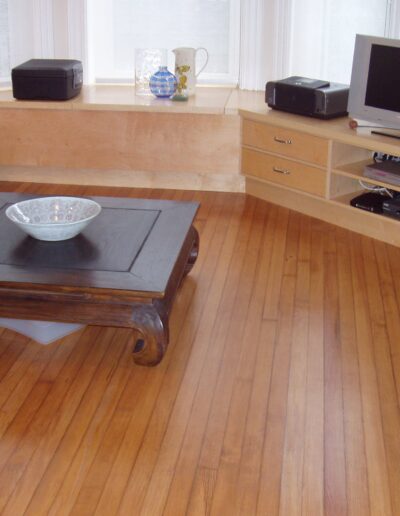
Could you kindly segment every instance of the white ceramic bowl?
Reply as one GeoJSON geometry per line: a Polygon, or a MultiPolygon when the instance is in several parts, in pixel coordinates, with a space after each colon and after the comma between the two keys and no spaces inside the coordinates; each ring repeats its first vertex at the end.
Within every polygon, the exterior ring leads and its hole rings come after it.
{"type": "Polygon", "coordinates": [[[28,200],[16,203],[7,208],[6,213],[7,217],[29,235],[39,240],[54,241],[66,240],[72,238],[80,233],[101,211],[101,206],[93,200],[83,198],[69,197],[42,197],[28,200]]]}

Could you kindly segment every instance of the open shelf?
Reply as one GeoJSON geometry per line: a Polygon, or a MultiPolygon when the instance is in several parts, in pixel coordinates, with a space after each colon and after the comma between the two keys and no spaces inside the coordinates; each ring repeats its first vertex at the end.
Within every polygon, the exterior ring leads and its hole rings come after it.
{"type": "Polygon", "coordinates": [[[359,178],[363,177],[364,167],[374,162],[370,159],[368,160],[363,160],[349,163],[334,167],[332,171],[334,173],[348,177],[359,178]]]}
{"type": "Polygon", "coordinates": [[[332,173],[341,176],[357,180],[361,180],[366,183],[373,185],[379,186],[394,190],[400,190],[400,185],[397,185],[377,180],[364,176],[364,170],[365,166],[371,164],[371,160],[365,160],[361,161],[347,164],[336,168],[332,170],[332,173]]]}
{"type": "Polygon", "coordinates": [[[330,199],[332,201],[339,204],[347,206],[350,208],[354,209],[354,207],[350,205],[350,201],[355,197],[364,193],[366,193],[366,190],[358,190],[360,191],[356,191],[342,195],[337,196],[330,199]]]}
{"type": "Polygon", "coordinates": [[[360,194],[365,193],[365,190],[361,191],[350,193],[333,198],[328,201],[346,208],[355,216],[362,221],[362,220],[369,221],[370,228],[375,227],[379,231],[385,232],[391,239],[395,240],[399,231],[399,226],[400,220],[380,213],[370,212],[350,205],[350,200],[360,194]]]}

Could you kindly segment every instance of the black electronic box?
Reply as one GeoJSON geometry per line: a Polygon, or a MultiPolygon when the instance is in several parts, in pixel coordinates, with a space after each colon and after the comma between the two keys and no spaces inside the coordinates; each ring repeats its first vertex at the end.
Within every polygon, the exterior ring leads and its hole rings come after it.
{"type": "Polygon", "coordinates": [[[347,115],[347,105],[349,92],[349,88],[347,85],[302,77],[294,76],[282,80],[267,82],[266,87],[265,100],[269,107],[275,109],[297,114],[326,119],[347,115]]]}
{"type": "Polygon", "coordinates": [[[400,198],[399,197],[392,199],[393,198],[385,199],[382,206],[383,212],[385,215],[398,219],[400,219],[400,198]]]}
{"type": "Polygon", "coordinates": [[[12,79],[13,95],[16,99],[25,100],[67,100],[74,97],[80,93],[83,81],[83,71],[82,64],[79,60],[63,59],[32,59],[12,69],[12,79]]]}
{"type": "Polygon", "coordinates": [[[383,195],[379,193],[375,192],[367,192],[354,197],[350,202],[351,206],[362,209],[370,212],[383,214],[383,206],[385,202],[391,198],[387,195],[383,195]]]}

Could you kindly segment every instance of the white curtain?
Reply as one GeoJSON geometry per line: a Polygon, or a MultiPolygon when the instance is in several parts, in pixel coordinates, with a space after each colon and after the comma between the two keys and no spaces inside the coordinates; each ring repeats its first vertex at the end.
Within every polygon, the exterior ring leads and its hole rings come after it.
{"type": "Polygon", "coordinates": [[[9,33],[8,10],[8,0],[0,0],[0,81],[8,76],[9,72],[10,65],[9,52],[9,33]]]}
{"type": "Polygon", "coordinates": [[[290,22],[291,0],[244,0],[241,4],[241,35],[240,56],[239,87],[243,89],[256,90],[264,90],[266,81],[283,77],[288,71],[287,62],[288,46],[290,31],[290,22]]]}
{"type": "Polygon", "coordinates": [[[266,81],[279,79],[293,75],[297,75],[336,82],[349,83],[350,77],[355,37],[356,33],[395,37],[399,37],[400,23],[400,0],[333,0],[242,0],[241,11],[241,43],[239,84],[240,88],[254,90],[264,90],[266,81]]]}
{"type": "Polygon", "coordinates": [[[0,0],[0,79],[9,78],[11,68],[31,58],[75,58],[86,62],[86,0],[0,0]]]}

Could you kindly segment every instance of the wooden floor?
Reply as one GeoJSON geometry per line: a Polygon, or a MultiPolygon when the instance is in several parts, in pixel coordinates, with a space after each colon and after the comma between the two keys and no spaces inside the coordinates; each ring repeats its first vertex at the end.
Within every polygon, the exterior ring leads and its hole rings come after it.
{"type": "Polygon", "coordinates": [[[131,331],[92,326],[46,347],[6,330],[0,330],[0,513],[6,515],[171,515],[323,515],[400,515],[400,249],[241,194],[70,187],[1,183],[0,190],[88,195],[92,194],[197,200],[202,204],[196,223],[201,236],[200,257],[176,298],[171,321],[171,343],[163,362],[155,368],[136,367],[131,359],[131,331]]]}

